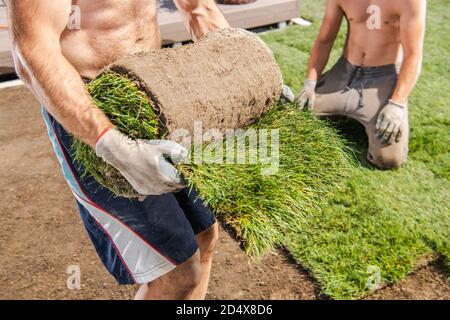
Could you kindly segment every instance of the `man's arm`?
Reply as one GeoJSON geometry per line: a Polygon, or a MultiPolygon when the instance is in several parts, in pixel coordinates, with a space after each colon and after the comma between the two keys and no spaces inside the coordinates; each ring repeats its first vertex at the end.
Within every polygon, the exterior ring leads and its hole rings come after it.
{"type": "Polygon", "coordinates": [[[97,139],[105,129],[113,125],[102,111],[95,106],[90,97],[79,74],[63,55],[60,44],[60,38],[68,22],[71,6],[71,0],[9,0],[7,3],[9,16],[11,24],[12,48],[16,69],[19,76],[32,91],[39,100],[47,109],[66,129],[93,147],[97,139]]]}
{"type": "Polygon", "coordinates": [[[194,41],[201,39],[209,32],[218,29],[230,27],[224,16],[216,4],[214,0],[174,0],[174,2],[183,15],[192,37],[194,41]]]}
{"type": "Polygon", "coordinates": [[[416,84],[421,70],[423,55],[423,48],[425,32],[426,10],[426,0],[407,0],[402,7],[402,11],[400,15],[400,34],[404,55],[404,57],[402,65],[395,90],[391,99],[401,104],[406,104],[409,96],[416,84]]]}
{"type": "Polygon", "coordinates": [[[328,0],[327,2],[325,15],[318,35],[314,43],[311,53],[307,70],[307,75],[302,90],[296,99],[300,109],[304,109],[306,107],[310,109],[314,108],[316,94],[315,93],[317,82],[327,64],[333,45],[340,28],[344,14],[337,0],[328,0]]]}
{"type": "Polygon", "coordinates": [[[317,81],[327,64],[331,50],[340,28],[344,14],[337,0],[328,0],[327,2],[325,15],[321,26],[319,34],[316,39],[312,49],[309,61],[307,73],[307,79],[310,80],[317,81]]]}
{"type": "Polygon", "coordinates": [[[402,126],[404,119],[407,115],[406,111],[408,98],[416,84],[420,73],[423,56],[423,47],[425,31],[426,9],[426,0],[405,0],[402,4],[400,16],[400,34],[404,57],[402,65],[395,90],[388,104],[382,110],[378,116],[376,127],[378,138],[385,143],[399,142],[405,130],[402,126]]]}

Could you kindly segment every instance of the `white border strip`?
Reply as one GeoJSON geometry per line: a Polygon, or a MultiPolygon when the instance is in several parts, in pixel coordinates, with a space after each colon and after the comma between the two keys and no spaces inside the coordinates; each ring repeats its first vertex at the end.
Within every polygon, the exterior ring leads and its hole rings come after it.
{"type": "Polygon", "coordinates": [[[295,18],[291,19],[291,21],[292,23],[297,25],[304,26],[308,27],[312,25],[312,22],[311,22],[300,17],[299,18],[295,18]]]}
{"type": "Polygon", "coordinates": [[[25,84],[21,81],[23,80],[11,80],[13,81],[0,82],[0,89],[2,89],[14,87],[21,86],[25,84]]]}

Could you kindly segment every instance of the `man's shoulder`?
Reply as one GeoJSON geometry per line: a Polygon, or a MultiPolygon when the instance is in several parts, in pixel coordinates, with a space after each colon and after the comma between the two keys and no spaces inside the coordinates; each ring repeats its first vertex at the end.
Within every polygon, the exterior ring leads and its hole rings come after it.
{"type": "Polygon", "coordinates": [[[403,0],[399,1],[396,1],[396,8],[401,12],[412,12],[419,11],[426,7],[426,0],[403,0]]]}

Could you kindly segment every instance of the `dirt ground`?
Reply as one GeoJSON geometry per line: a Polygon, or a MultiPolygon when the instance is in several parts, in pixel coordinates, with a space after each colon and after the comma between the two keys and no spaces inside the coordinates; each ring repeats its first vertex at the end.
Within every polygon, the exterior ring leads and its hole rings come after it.
{"type": "MultiPolygon", "coordinates": [[[[38,104],[23,87],[0,90],[0,191],[3,195],[0,200],[0,299],[131,299],[137,288],[129,286],[119,287],[105,270],[96,255],[79,217],[74,201],[63,179],[46,135],[38,104]],[[66,288],[67,268],[73,265],[79,266],[81,271],[81,290],[70,290],[66,288]]],[[[284,252],[271,253],[258,265],[252,262],[243,252],[236,241],[222,228],[213,269],[208,299],[324,299],[319,293],[320,289],[308,274],[294,263],[284,252]]],[[[420,269],[400,283],[380,290],[367,299],[450,299],[449,282],[437,263],[420,269]]]]}

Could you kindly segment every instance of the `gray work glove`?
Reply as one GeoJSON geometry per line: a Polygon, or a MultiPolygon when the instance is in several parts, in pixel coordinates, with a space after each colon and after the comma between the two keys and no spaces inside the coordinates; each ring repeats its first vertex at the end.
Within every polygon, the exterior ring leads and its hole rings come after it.
{"type": "Polygon", "coordinates": [[[283,88],[281,98],[285,100],[285,101],[290,103],[294,103],[295,99],[295,96],[290,87],[286,85],[283,85],[283,88]]]}
{"type": "Polygon", "coordinates": [[[117,130],[113,128],[108,131],[100,138],[95,147],[96,154],[109,164],[116,168],[127,180],[138,193],[144,196],[149,195],[159,195],[180,190],[184,187],[181,183],[181,179],[178,172],[175,168],[166,158],[171,160],[176,164],[186,160],[188,152],[184,147],[172,141],[166,140],[133,140],[117,130]]]}
{"type": "Polygon", "coordinates": [[[383,143],[390,144],[394,142],[399,142],[403,132],[402,124],[406,115],[407,110],[407,106],[396,102],[392,100],[389,100],[389,103],[383,108],[378,116],[376,126],[376,135],[383,143]]]}
{"type": "Polygon", "coordinates": [[[317,83],[317,81],[313,80],[305,80],[305,82],[302,90],[295,100],[297,100],[297,104],[300,110],[306,109],[305,108],[309,109],[313,109],[314,107],[315,100],[316,96],[315,90],[317,83]]]}

